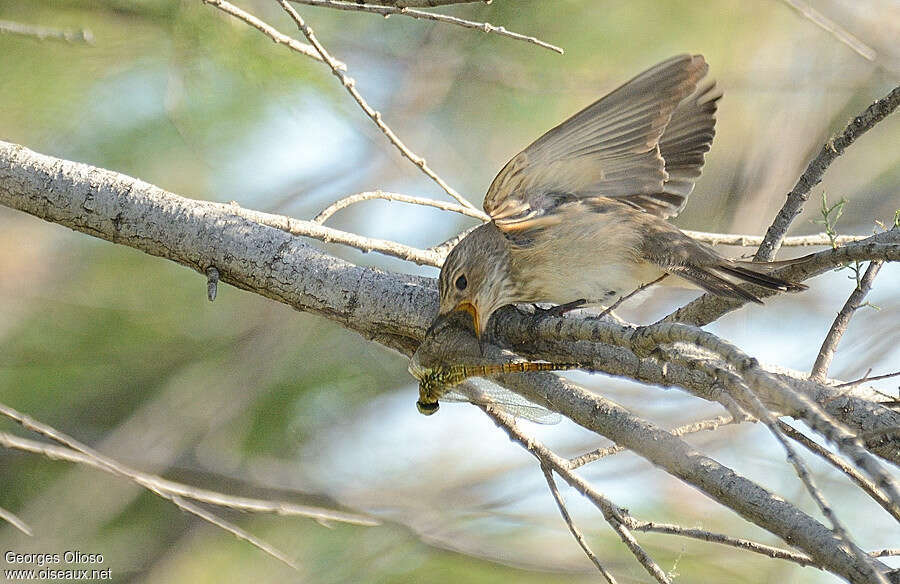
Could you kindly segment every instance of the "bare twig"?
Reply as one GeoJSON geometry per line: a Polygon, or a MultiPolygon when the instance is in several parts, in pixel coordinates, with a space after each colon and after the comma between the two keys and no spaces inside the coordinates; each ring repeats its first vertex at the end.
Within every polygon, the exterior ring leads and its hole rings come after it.
{"type": "MultiPolygon", "coordinates": [[[[322,56],[309,44],[302,43],[291,37],[280,32],[254,15],[247,12],[225,0],[201,0],[205,3],[209,4],[257,29],[276,43],[284,45],[294,51],[319,61],[323,61],[322,56]]],[[[340,61],[334,60],[334,66],[342,71],[346,69],[346,65],[340,61]]]]}
{"type": "Polygon", "coordinates": [[[634,521],[630,526],[636,531],[649,532],[681,536],[729,546],[764,555],[769,557],[791,561],[804,566],[818,566],[817,562],[805,554],[752,541],[747,539],[737,538],[700,529],[692,528],[685,528],[677,525],[652,522],[634,521]]]}
{"type": "Polygon", "coordinates": [[[487,405],[476,404],[502,429],[507,433],[511,440],[521,445],[530,453],[537,458],[540,463],[556,472],[571,486],[591,501],[601,512],[606,520],[645,569],[660,583],[671,584],[671,580],[638,543],[627,527],[627,513],[593,488],[590,484],[567,468],[567,461],[554,453],[541,443],[525,435],[517,426],[514,418],[487,405]]]}
{"type": "Polygon", "coordinates": [[[656,284],[666,278],[669,274],[665,273],[662,275],[650,282],[642,284],[627,294],[618,298],[614,303],[602,311],[596,318],[602,318],[611,313],[627,300],[638,294],[647,288],[656,284]]]}
{"type": "MultiPolygon", "coordinates": [[[[763,242],[763,236],[737,234],[729,234],[682,230],[686,234],[696,240],[713,245],[728,245],[746,247],[757,247],[763,242]]],[[[830,238],[826,232],[814,235],[785,237],[782,243],[782,247],[800,247],[819,246],[842,245],[861,240],[867,237],[863,235],[843,235],[830,238]]]]}
{"type": "Polygon", "coordinates": [[[235,203],[226,206],[234,214],[258,223],[290,233],[294,235],[313,238],[328,243],[336,243],[350,246],[365,252],[374,251],[418,264],[438,267],[442,265],[444,256],[432,251],[415,248],[392,241],[365,237],[321,225],[311,221],[300,220],[281,215],[276,215],[242,208],[235,203]]]}
{"type": "Polygon", "coordinates": [[[826,461],[846,475],[883,508],[897,520],[900,521],[900,506],[892,502],[873,483],[854,468],[825,448],[821,446],[790,425],[779,419],[778,424],[781,431],[786,435],[826,461]]]}
{"type": "Polygon", "coordinates": [[[857,38],[851,33],[812,7],[808,1],[798,0],[782,0],[789,6],[816,25],[831,34],[838,40],[843,43],[864,58],[873,62],[877,55],[876,51],[857,38]]]}
{"type": "Polygon", "coordinates": [[[836,385],[833,387],[840,388],[851,388],[866,382],[887,379],[900,376],[900,371],[876,376],[869,376],[871,369],[864,376],[856,380],[836,385]]]}
{"type": "Polygon", "coordinates": [[[52,40],[61,41],[69,43],[81,43],[90,45],[94,45],[94,38],[92,33],[89,29],[64,30],[47,27],[25,24],[12,21],[0,20],[0,34],[11,34],[30,37],[42,40],[52,40]]]}
{"type": "Polygon", "coordinates": [[[269,544],[218,518],[207,511],[183,500],[179,496],[157,489],[151,484],[146,484],[130,469],[109,458],[104,456],[73,438],[49,426],[39,422],[15,410],[4,404],[0,404],[0,413],[15,421],[27,429],[42,435],[94,459],[100,465],[110,472],[133,480],[159,496],[172,502],[181,508],[228,531],[252,544],[265,553],[283,562],[294,569],[298,569],[297,565],[284,554],[269,544]]]}
{"type": "Polygon", "coordinates": [[[561,54],[565,53],[563,49],[534,37],[510,31],[501,26],[495,26],[486,22],[476,22],[448,15],[428,12],[407,7],[396,7],[388,5],[383,5],[363,3],[354,3],[336,0],[289,0],[295,3],[341,10],[365,12],[377,14],[387,17],[391,15],[401,15],[455,25],[471,29],[480,30],[486,33],[493,33],[533,44],[561,54]]]}
{"type": "Polygon", "coordinates": [[[255,536],[234,524],[219,517],[198,505],[177,496],[165,497],[170,499],[174,504],[183,510],[196,516],[248,543],[297,571],[301,570],[299,565],[282,552],[267,542],[255,536]]]}
{"type": "MultiPolygon", "coordinates": [[[[297,504],[285,501],[274,501],[236,496],[183,484],[151,474],[129,468],[119,463],[120,467],[129,473],[129,478],[140,481],[141,486],[148,485],[161,492],[243,512],[268,513],[284,516],[306,517],[321,523],[338,522],[364,526],[378,526],[379,522],[366,516],[297,504]]],[[[0,446],[41,455],[53,460],[59,460],[82,464],[116,475],[112,470],[93,457],[72,449],[16,436],[5,432],[0,432],[0,446]]]]}
{"type": "Polygon", "coordinates": [[[486,214],[479,210],[474,211],[468,207],[422,197],[417,197],[396,193],[377,190],[354,194],[342,198],[333,203],[319,213],[311,220],[315,223],[322,224],[338,211],[360,202],[375,199],[381,199],[433,207],[442,210],[454,212],[467,216],[483,220],[487,218],[486,214]]]}
{"type": "Polygon", "coordinates": [[[34,536],[32,529],[22,520],[16,515],[10,511],[0,506],[0,519],[4,520],[26,535],[30,536],[34,536]]]}
{"type": "Polygon", "coordinates": [[[900,547],[895,549],[884,549],[870,552],[871,557],[883,557],[900,556],[900,547]]]}
{"type": "Polygon", "coordinates": [[[569,513],[564,500],[553,477],[553,472],[549,467],[542,463],[541,467],[551,493],[564,520],[573,536],[588,557],[604,577],[609,584],[617,584],[614,576],[607,570],[604,567],[589,546],[582,533],[574,523],[569,513]]]}
{"type": "Polygon", "coordinates": [[[823,342],[810,374],[812,380],[823,382],[826,378],[828,370],[838,345],[851,320],[857,309],[863,305],[863,300],[870,290],[883,262],[879,261],[872,261],[869,265],[860,281],[845,303],[832,324],[823,342]]]}
{"type": "MultiPolygon", "coordinates": [[[[730,416],[717,416],[719,417],[687,424],[673,429],[669,432],[674,436],[681,436],[698,432],[715,430],[722,426],[735,423],[735,419],[730,416]]],[[[571,458],[568,462],[570,469],[575,469],[603,458],[616,454],[627,449],[618,445],[613,445],[608,447],[596,449],[592,451],[579,456],[571,458]]]]}
{"type": "Polygon", "coordinates": [[[464,4],[479,3],[490,4],[491,0],[370,0],[370,3],[381,5],[400,7],[435,7],[456,4],[464,4]]]}
{"type": "Polygon", "coordinates": [[[785,234],[807,200],[811,189],[821,181],[826,169],[837,158],[858,138],[894,111],[900,103],[900,86],[893,89],[888,95],[874,102],[862,113],[851,121],[840,136],[830,140],[824,145],[818,154],[810,163],[792,190],[787,196],[785,203],[768,230],[755,256],[755,261],[771,261],[780,247],[785,234]]]}
{"type": "Polygon", "coordinates": [[[314,32],[287,0],[276,0],[295,23],[300,30],[322,58],[352,97],[398,150],[405,157],[418,167],[448,194],[462,205],[477,212],[477,208],[453,189],[428,166],[425,159],[412,152],[383,120],[381,113],[372,108],[355,87],[355,80],[349,76],[340,68],[338,63],[318,40],[314,32]]]}

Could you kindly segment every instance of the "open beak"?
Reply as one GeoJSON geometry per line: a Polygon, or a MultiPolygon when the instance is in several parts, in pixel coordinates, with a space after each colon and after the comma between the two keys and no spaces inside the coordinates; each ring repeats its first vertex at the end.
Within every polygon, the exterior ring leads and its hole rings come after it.
{"type": "Polygon", "coordinates": [[[472,317],[476,336],[479,340],[483,331],[481,322],[479,317],[479,313],[475,305],[468,301],[459,303],[454,309],[456,311],[462,311],[467,313],[472,317]]]}
{"type": "Polygon", "coordinates": [[[483,332],[481,320],[477,308],[471,302],[462,302],[451,310],[440,314],[436,317],[429,328],[426,333],[426,337],[432,336],[451,316],[460,312],[466,313],[470,315],[472,319],[476,336],[479,340],[483,332]]]}

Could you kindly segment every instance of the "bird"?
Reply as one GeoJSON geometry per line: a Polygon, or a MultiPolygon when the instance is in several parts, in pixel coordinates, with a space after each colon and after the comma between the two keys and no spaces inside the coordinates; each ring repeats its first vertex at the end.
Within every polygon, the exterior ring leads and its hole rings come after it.
{"type": "Polygon", "coordinates": [[[684,208],[715,135],[715,116],[722,93],[707,76],[708,66],[702,55],[681,54],[655,65],[556,126],[512,158],[495,177],[486,194],[483,207],[490,219],[460,240],[444,261],[439,277],[440,307],[432,325],[456,310],[471,314],[476,334],[480,339],[493,312],[504,305],[520,303],[551,303],[566,309],[583,305],[611,305],[614,298],[666,275],[668,283],[703,290],[721,296],[762,303],[759,297],[739,284],[750,283],[772,290],[795,292],[807,289],[803,284],[786,281],[767,273],[784,262],[752,262],[727,259],[707,244],[692,239],[668,221],[684,208]]]}

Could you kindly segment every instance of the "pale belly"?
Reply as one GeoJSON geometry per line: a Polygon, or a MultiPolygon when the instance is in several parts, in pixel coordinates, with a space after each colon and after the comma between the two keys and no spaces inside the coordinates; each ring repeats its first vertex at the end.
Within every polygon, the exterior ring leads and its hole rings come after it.
{"type": "Polygon", "coordinates": [[[619,297],[632,291],[640,286],[654,281],[665,273],[661,268],[644,262],[638,263],[631,262],[614,264],[596,263],[573,261],[566,261],[558,264],[535,270],[527,276],[531,281],[527,287],[533,297],[526,301],[533,302],[547,302],[557,304],[563,304],[584,298],[590,304],[606,305],[613,302],[619,297]]]}
{"type": "MultiPolygon", "coordinates": [[[[641,260],[637,251],[640,246],[637,234],[620,222],[604,221],[605,217],[594,215],[588,220],[581,220],[575,230],[570,222],[543,230],[541,238],[529,245],[511,250],[518,289],[522,296],[517,302],[543,302],[561,304],[583,299],[592,304],[609,305],[619,297],[657,279],[665,273],[661,267],[641,260]]],[[[665,285],[693,288],[690,283],[671,275],[660,282],[665,285]]]]}

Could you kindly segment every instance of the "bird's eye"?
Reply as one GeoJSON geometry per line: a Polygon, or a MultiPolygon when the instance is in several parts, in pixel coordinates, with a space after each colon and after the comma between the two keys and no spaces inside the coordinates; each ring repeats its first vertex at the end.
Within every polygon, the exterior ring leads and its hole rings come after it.
{"type": "Polygon", "coordinates": [[[461,291],[465,290],[467,286],[467,280],[465,276],[466,275],[461,275],[456,279],[455,284],[456,288],[461,291]]]}

